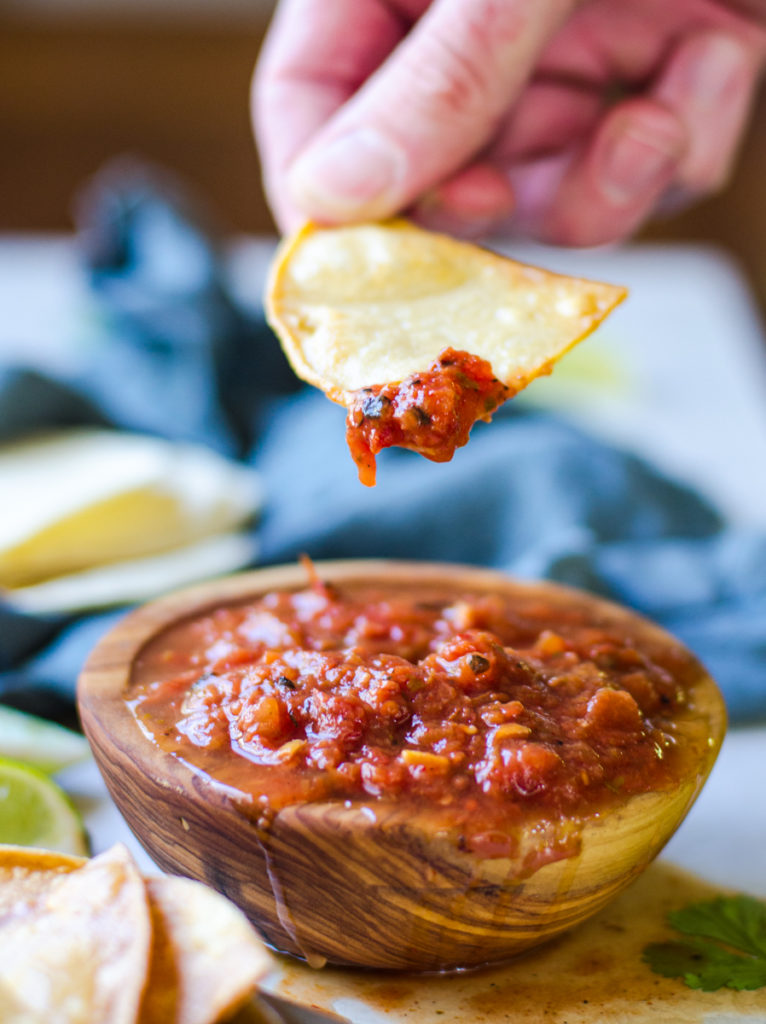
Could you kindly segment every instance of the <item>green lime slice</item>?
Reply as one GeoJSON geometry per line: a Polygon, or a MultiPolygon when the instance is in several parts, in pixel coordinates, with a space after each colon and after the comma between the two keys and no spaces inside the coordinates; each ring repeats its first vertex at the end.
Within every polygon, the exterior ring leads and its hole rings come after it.
{"type": "Polygon", "coordinates": [[[24,846],[32,846],[69,854],[88,856],[88,848],[83,824],[79,813],[63,790],[46,775],[35,768],[10,760],[0,759],[0,843],[24,846]]]}
{"type": "Polygon", "coordinates": [[[81,735],[54,723],[5,706],[0,706],[0,757],[24,762],[48,773],[54,773],[89,756],[90,750],[86,739],[81,735]]]}

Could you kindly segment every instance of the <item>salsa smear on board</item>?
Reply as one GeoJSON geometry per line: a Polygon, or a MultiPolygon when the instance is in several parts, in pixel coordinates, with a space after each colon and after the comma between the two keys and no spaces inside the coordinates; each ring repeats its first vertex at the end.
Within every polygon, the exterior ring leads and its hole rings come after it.
{"type": "Polygon", "coordinates": [[[495,376],[489,362],[469,353],[448,348],[444,350],[427,371],[411,375],[402,382],[363,388],[353,395],[346,422],[346,439],[363,484],[374,487],[376,475],[375,457],[384,448],[398,446],[411,449],[435,462],[449,462],[457,448],[467,444],[472,426],[479,419],[489,421],[493,412],[514,393],[495,376]]]}
{"type": "MultiPolygon", "coordinates": [[[[519,589],[515,595],[427,586],[327,585],[316,579],[305,590],[270,593],[248,603],[219,608],[174,626],[152,640],[135,662],[128,701],[143,729],[157,744],[241,795],[264,823],[286,805],[318,801],[356,801],[374,808],[377,801],[394,801],[436,814],[461,848],[485,857],[514,856],[520,825],[533,820],[555,826],[580,820],[639,793],[673,787],[700,755],[683,723],[695,715],[690,693],[703,670],[687,650],[628,613],[613,613],[575,593],[519,589]]],[[[577,831],[564,828],[554,842],[550,830],[527,869],[577,852],[577,831]]]]}

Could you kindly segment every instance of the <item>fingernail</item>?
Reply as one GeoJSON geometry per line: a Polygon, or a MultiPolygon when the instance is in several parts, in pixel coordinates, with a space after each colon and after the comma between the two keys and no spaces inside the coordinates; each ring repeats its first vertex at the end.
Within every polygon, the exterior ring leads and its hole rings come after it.
{"type": "Polygon", "coordinates": [[[621,206],[629,205],[656,188],[661,188],[672,173],[680,155],[682,144],[680,137],[653,132],[648,128],[634,124],[616,132],[602,150],[600,184],[605,196],[611,203],[621,206]]]}
{"type": "Polygon", "coordinates": [[[295,202],[313,216],[333,218],[362,213],[371,216],[379,216],[393,211],[398,204],[397,199],[407,164],[405,153],[394,141],[373,129],[361,129],[338,137],[314,152],[310,151],[298,160],[290,172],[290,191],[295,202]]]}

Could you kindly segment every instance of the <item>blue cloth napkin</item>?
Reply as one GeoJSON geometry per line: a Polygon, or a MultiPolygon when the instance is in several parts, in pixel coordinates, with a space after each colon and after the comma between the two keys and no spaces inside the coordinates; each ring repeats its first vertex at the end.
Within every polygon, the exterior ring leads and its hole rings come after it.
{"type": "MultiPolygon", "coordinates": [[[[735,722],[766,718],[766,534],[729,527],[705,500],[635,457],[591,438],[561,419],[507,406],[489,426],[477,425],[469,445],[448,465],[435,465],[402,450],[382,454],[377,488],[362,488],[343,441],[343,411],[312,390],[299,391],[266,324],[237,307],[228,290],[220,251],[204,216],[177,184],[144,168],[124,164],[110,169],[91,185],[80,205],[80,232],[85,254],[84,269],[104,307],[104,338],[98,354],[76,379],[55,378],[16,367],[0,370],[0,438],[14,437],[44,425],[104,423],[204,442],[250,461],[263,474],[267,504],[257,528],[263,563],[288,562],[304,551],[316,559],[372,556],[456,561],[502,568],[520,577],[556,579],[613,598],[657,620],[691,646],[719,681],[735,722]]],[[[0,607],[0,699],[60,718],[86,654],[122,612],[42,621],[0,607]]]]}

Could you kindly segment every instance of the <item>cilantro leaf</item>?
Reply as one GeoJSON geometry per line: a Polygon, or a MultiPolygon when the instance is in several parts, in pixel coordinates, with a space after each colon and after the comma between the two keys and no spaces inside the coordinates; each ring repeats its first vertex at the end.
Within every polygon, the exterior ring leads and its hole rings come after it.
{"type": "Polygon", "coordinates": [[[681,977],[690,988],[713,991],[723,987],[751,990],[766,986],[766,904],[747,896],[738,895],[695,904],[669,914],[668,921],[676,930],[689,937],[685,940],[651,944],[643,951],[643,959],[655,972],[667,977],[681,977]]]}
{"type": "Polygon", "coordinates": [[[723,987],[738,989],[755,989],[766,986],[766,959],[755,958],[731,952],[712,942],[698,940],[689,942],[674,942],[651,944],[644,950],[643,959],[655,972],[667,977],[681,977],[688,987],[705,991],[714,991],[723,987]]]}
{"type": "Polygon", "coordinates": [[[744,894],[726,898],[721,897],[708,902],[694,904],[668,915],[669,923],[677,930],[688,935],[711,938],[757,957],[766,957],[766,904],[744,894]]]}

